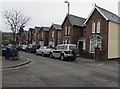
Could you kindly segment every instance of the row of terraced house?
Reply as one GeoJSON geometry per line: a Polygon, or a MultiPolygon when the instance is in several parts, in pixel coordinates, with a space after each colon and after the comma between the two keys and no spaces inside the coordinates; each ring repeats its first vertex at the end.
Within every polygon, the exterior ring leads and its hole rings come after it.
{"type": "Polygon", "coordinates": [[[51,27],[41,27],[29,28],[29,30],[23,32],[22,36],[19,37],[19,43],[22,44],[38,44],[41,46],[50,46],[55,47],[59,44],[75,44],[79,47],[78,48],[83,50],[85,54],[86,53],[93,54],[98,50],[95,50],[95,47],[100,49],[101,54],[101,58],[109,59],[114,58],[120,58],[120,55],[118,51],[119,47],[120,39],[119,38],[120,33],[119,29],[120,25],[120,18],[116,15],[111,12],[104,9],[96,5],[95,6],[89,15],[88,18],[82,18],[71,14],[67,15],[66,16],[62,24],[60,25],[52,23],[51,27]]]}

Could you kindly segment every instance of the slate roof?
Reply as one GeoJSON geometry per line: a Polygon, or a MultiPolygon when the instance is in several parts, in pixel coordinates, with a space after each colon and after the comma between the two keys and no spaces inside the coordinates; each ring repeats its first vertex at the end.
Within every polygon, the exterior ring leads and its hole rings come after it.
{"type": "MultiPolygon", "coordinates": [[[[73,15],[69,14],[69,19],[72,25],[79,26],[84,26],[84,23],[86,19],[84,18],[73,15]]],[[[67,16],[68,16],[68,15],[67,14],[67,16]]]]}
{"type": "Polygon", "coordinates": [[[98,10],[103,17],[107,20],[112,21],[118,23],[120,23],[120,17],[119,17],[115,14],[100,7],[96,5],[95,6],[93,10],[90,14],[85,22],[86,23],[96,8],[98,10]]]}
{"type": "Polygon", "coordinates": [[[61,25],[56,24],[52,24],[56,29],[57,30],[62,30],[61,25]]]}
{"type": "Polygon", "coordinates": [[[43,31],[49,31],[49,27],[41,27],[45,30],[43,31]]]}
{"type": "Polygon", "coordinates": [[[36,32],[41,30],[41,27],[39,27],[35,26],[35,28],[36,32]]]}
{"type": "Polygon", "coordinates": [[[87,38],[85,36],[81,36],[78,40],[79,41],[85,40],[87,38]]]}
{"type": "Polygon", "coordinates": [[[102,8],[98,6],[96,6],[102,13],[108,20],[118,23],[120,23],[120,17],[119,17],[115,14],[102,8]]]}

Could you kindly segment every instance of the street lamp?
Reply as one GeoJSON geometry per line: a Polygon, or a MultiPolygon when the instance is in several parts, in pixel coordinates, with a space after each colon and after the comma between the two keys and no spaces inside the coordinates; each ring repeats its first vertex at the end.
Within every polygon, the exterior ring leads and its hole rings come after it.
{"type": "Polygon", "coordinates": [[[70,3],[67,1],[63,1],[68,4],[68,14],[69,16],[70,7],[70,3]]]}
{"type": "MultiPolygon", "coordinates": [[[[68,33],[69,28],[70,24],[69,26],[70,22],[69,24],[69,15],[70,7],[70,3],[67,1],[63,1],[68,4],[68,12],[67,17],[68,15],[68,22],[67,31],[68,33]]],[[[68,37],[67,39],[67,44],[68,42],[68,37]]]]}

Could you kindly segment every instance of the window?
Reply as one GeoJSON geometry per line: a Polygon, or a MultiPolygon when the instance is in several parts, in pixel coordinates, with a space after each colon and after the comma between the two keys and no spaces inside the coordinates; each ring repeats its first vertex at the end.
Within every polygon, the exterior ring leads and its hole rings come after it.
{"type": "Polygon", "coordinates": [[[54,31],[52,31],[52,37],[54,37],[54,31]]]}
{"type": "Polygon", "coordinates": [[[42,33],[42,39],[43,37],[43,31],[42,33]]]}
{"type": "Polygon", "coordinates": [[[64,45],[64,49],[67,50],[67,45],[64,45]]]}
{"type": "Polygon", "coordinates": [[[67,27],[65,27],[65,35],[67,35],[67,27]]]}
{"type": "Polygon", "coordinates": [[[63,39],[63,44],[67,44],[67,39],[65,39],[64,41],[63,39]]]}
{"type": "Polygon", "coordinates": [[[97,33],[100,33],[100,22],[97,22],[97,33]]]}
{"type": "Polygon", "coordinates": [[[69,46],[69,48],[70,50],[77,49],[77,46],[69,46]]]}
{"type": "Polygon", "coordinates": [[[70,35],[70,25],[68,28],[68,35],[70,35]]]}
{"type": "Polygon", "coordinates": [[[97,40],[97,44],[96,44],[100,49],[101,50],[102,46],[101,48],[102,44],[102,41],[101,43],[102,39],[98,38],[97,40]]]}
{"type": "Polygon", "coordinates": [[[100,49],[101,51],[102,47],[102,39],[97,37],[96,41],[94,38],[91,38],[90,41],[90,53],[94,53],[95,51],[95,47],[97,47],[97,45],[100,49]]]}
{"type": "Polygon", "coordinates": [[[67,43],[68,44],[70,44],[70,40],[68,38],[67,43]]]}
{"type": "Polygon", "coordinates": [[[92,25],[92,33],[95,33],[95,22],[93,22],[92,25]]]}

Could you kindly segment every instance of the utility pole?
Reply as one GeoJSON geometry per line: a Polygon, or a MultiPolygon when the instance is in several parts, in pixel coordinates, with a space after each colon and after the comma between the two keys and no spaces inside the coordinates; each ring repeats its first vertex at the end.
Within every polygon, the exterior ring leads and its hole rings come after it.
{"type": "MultiPolygon", "coordinates": [[[[68,20],[67,33],[68,33],[69,28],[70,24],[69,21],[69,17],[70,7],[70,3],[67,1],[64,2],[67,3],[68,7],[68,12],[67,17],[68,15],[68,20]]],[[[70,40],[67,36],[67,44],[69,39],[70,40]]]]}

